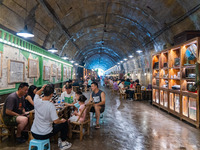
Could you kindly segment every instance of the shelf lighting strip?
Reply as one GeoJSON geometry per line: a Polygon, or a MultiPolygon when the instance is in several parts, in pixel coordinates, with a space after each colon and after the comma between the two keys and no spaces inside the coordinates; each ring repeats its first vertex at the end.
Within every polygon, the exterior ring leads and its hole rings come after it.
{"type": "Polygon", "coordinates": [[[18,48],[31,53],[44,57],[52,60],[57,62],[62,63],[71,67],[73,67],[73,65],[66,63],[62,61],[60,61],[58,60],[47,56],[37,52],[35,52],[31,50],[18,45],[7,41],[0,38],[0,42],[14,47],[18,48]]]}

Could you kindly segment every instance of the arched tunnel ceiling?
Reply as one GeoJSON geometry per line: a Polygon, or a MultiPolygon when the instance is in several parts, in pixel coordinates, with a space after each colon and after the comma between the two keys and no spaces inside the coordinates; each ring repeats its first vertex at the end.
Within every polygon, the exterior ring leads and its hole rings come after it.
{"type": "Polygon", "coordinates": [[[150,54],[150,51],[168,43],[173,45],[173,36],[185,30],[200,30],[200,0],[144,0],[63,0],[0,0],[0,22],[1,26],[14,32],[17,32],[23,28],[26,23],[29,29],[33,32],[35,36],[32,41],[47,49],[51,47],[53,43],[60,50],[58,54],[61,56],[65,54],[71,59],[73,59],[80,64],[85,64],[85,68],[93,68],[97,67],[105,70],[111,67],[124,58],[126,58],[131,54],[135,54],[135,50],[142,49],[146,54],[150,54]]]}

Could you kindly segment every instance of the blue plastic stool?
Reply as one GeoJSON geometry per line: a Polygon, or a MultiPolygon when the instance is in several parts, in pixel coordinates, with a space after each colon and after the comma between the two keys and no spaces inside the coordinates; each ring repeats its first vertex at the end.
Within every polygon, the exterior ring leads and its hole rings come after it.
{"type": "MultiPolygon", "coordinates": [[[[102,124],[104,123],[104,120],[103,113],[100,113],[100,118],[99,123],[102,124]]],[[[94,114],[93,112],[92,118],[92,122],[96,122],[95,112],[94,114]]]]}
{"type": "Polygon", "coordinates": [[[50,143],[49,139],[43,140],[32,139],[29,144],[29,150],[50,150],[50,143]]]}

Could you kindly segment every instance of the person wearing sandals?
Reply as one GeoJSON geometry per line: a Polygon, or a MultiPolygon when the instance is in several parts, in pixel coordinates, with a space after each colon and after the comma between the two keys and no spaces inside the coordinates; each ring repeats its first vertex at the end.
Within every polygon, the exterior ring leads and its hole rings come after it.
{"type": "Polygon", "coordinates": [[[49,102],[52,97],[54,92],[54,88],[52,85],[48,84],[46,85],[44,85],[41,89],[37,91],[35,96],[34,99],[35,117],[31,130],[32,135],[35,139],[44,140],[44,139],[48,139],[59,132],[62,134],[60,134],[61,138],[60,141],[58,147],[59,145],[60,150],[64,150],[69,149],[72,145],[72,144],[66,141],[67,137],[68,129],[68,124],[66,120],[67,119],[59,119],[58,114],[57,116],[56,108],[53,103],[49,102]],[[43,90],[44,96],[43,98],[39,98],[43,90]]]}
{"type": "Polygon", "coordinates": [[[98,85],[99,84],[95,82],[94,81],[91,85],[92,92],[90,96],[90,102],[94,102],[94,104],[90,111],[91,112],[95,113],[93,112],[95,112],[96,118],[96,124],[95,128],[98,129],[100,128],[99,121],[100,117],[100,113],[104,112],[105,108],[105,93],[101,90],[99,90],[98,85]]]}

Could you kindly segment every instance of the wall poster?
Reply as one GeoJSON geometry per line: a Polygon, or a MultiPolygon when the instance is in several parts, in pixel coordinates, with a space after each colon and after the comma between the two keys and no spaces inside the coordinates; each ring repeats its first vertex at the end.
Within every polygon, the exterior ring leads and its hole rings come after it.
{"type": "Polygon", "coordinates": [[[54,77],[57,75],[57,66],[54,64],[52,64],[51,67],[51,76],[54,77]]]}
{"type": "Polygon", "coordinates": [[[24,82],[25,69],[25,65],[24,62],[19,61],[15,60],[8,60],[8,83],[15,83],[24,82]]]}
{"type": "Polygon", "coordinates": [[[29,57],[28,62],[28,77],[31,78],[37,78],[38,74],[38,72],[39,64],[37,60],[31,59],[29,57]]]}
{"type": "Polygon", "coordinates": [[[48,66],[44,66],[43,73],[43,79],[46,80],[50,80],[50,67],[48,66]]]}

